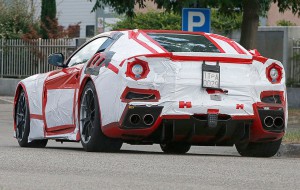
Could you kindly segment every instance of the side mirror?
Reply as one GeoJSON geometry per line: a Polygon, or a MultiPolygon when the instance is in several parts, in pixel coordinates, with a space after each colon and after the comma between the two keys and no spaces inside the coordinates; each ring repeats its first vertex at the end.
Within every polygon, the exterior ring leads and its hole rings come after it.
{"type": "Polygon", "coordinates": [[[48,56],[48,64],[50,64],[54,66],[60,67],[64,67],[63,68],[67,66],[65,65],[64,64],[64,55],[61,53],[54,53],[48,56]]]}

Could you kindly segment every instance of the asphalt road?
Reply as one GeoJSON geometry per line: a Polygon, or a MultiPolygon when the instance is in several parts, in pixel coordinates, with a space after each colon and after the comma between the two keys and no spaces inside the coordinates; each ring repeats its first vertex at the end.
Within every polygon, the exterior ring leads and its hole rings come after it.
{"type": "Polygon", "coordinates": [[[61,144],[54,141],[50,141],[45,149],[20,148],[13,136],[12,123],[12,105],[9,98],[5,99],[1,98],[0,101],[0,190],[13,189],[134,189],[273,189],[300,189],[300,159],[280,156],[276,156],[272,158],[247,158],[238,156],[234,147],[193,147],[189,153],[185,155],[166,155],[162,153],[157,145],[149,146],[139,146],[123,145],[121,153],[89,153],[82,150],[80,143],[67,143],[61,144]]]}

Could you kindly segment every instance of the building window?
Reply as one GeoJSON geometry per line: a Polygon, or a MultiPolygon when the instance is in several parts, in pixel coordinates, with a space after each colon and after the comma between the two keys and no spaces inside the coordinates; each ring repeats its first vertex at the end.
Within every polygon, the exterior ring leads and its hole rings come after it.
{"type": "Polygon", "coordinates": [[[87,25],[86,28],[86,37],[93,37],[95,34],[95,26],[93,25],[87,25]]]}

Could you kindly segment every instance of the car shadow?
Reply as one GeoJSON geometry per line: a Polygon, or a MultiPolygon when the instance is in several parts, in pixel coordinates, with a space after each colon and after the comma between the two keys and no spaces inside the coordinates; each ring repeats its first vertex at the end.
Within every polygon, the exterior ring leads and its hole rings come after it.
{"type": "MultiPolygon", "coordinates": [[[[148,155],[156,155],[175,156],[173,155],[180,156],[202,156],[209,157],[207,156],[216,157],[240,157],[239,155],[225,154],[213,154],[215,153],[209,154],[194,153],[178,154],[169,154],[161,152],[142,151],[140,150],[122,150],[115,152],[95,152],[93,153],[106,154],[130,154],[135,155],[133,154],[148,155]]],[[[85,152],[83,148],[79,147],[45,147],[45,149],[54,150],[67,151],[65,150],[72,151],[85,152]]],[[[89,154],[89,152],[86,153],[89,154]]]]}
{"type": "MultiPolygon", "coordinates": [[[[157,155],[172,156],[176,155],[177,156],[192,156],[190,157],[196,156],[215,157],[240,157],[242,156],[230,154],[225,154],[219,153],[221,154],[215,153],[209,153],[211,154],[204,153],[198,152],[200,153],[196,153],[176,154],[172,154],[160,152],[152,151],[135,150],[131,150],[121,149],[120,151],[114,152],[86,152],[86,154],[92,153],[107,154],[125,154],[132,155],[136,154],[145,155],[157,155]]],[[[66,151],[81,152],[85,152],[83,148],[81,147],[77,147],[71,146],[73,147],[63,146],[62,147],[56,146],[47,146],[44,148],[23,147],[20,147],[16,145],[17,146],[7,146],[5,147],[16,149],[29,149],[34,150],[32,149],[43,150],[49,150],[66,151]]]]}

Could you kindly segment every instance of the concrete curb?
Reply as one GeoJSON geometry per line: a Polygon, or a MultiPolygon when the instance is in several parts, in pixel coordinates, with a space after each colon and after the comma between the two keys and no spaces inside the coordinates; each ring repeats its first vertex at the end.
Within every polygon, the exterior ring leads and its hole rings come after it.
{"type": "Polygon", "coordinates": [[[277,154],[277,156],[290,157],[300,157],[300,144],[281,144],[280,148],[277,154]]]}

